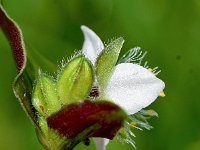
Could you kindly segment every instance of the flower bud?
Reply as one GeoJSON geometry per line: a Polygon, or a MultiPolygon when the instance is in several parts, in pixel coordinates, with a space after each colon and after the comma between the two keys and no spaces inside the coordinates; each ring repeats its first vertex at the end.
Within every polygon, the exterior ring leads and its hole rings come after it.
{"type": "Polygon", "coordinates": [[[58,93],[59,97],[63,104],[70,104],[68,103],[76,102],[82,100],[88,96],[92,87],[93,81],[93,69],[91,63],[83,56],[78,56],[70,61],[63,69],[60,74],[58,78],[57,85],[58,93]]]}
{"type": "Polygon", "coordinates": [[[41,116],[47,116],[51,115],[51,114],[56,112],[61,108],[61,104],[59,100],[58,101],[58,97],[56,89],[56,85],[52,79],[46,75],[42,74],[40,74],[37,82],[33,92],[32,102],[36,110],[38,111],[41,116]]]}

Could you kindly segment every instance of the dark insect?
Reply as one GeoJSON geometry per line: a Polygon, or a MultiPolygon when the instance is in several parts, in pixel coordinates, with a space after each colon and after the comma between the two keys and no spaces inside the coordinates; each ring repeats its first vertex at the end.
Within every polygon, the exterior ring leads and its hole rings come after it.
{"type": "Polygon", "coordinates": [[[96,86],[92,87],[92,88],[89,96],[95,98],[99,96],[99,91],[97,86],[96,86]]]}
{"type": "Polygon", "coordinates": [[[87,146],[91,145],[90,144],[90,140],[91,139],[87,138],[83,140],[83,143],[87,146]]]}

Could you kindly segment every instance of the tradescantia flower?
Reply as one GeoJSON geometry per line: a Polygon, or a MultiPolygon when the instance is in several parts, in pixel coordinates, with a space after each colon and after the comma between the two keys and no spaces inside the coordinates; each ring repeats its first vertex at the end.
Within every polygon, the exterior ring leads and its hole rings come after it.
{"type": "MultiPolygon", "coordinates": [[[[137,112],[143,108],[151,104],[160,94],[164,88],[164,82],[157,78],[154,73],[150,71],[144,67],[137,64],[131,63],[121,63],[114,66],[118,58],[113,58],[111,54],[105,49],[103,44],[99,37],[91,30],[85,26],[82,26],[81,28],[84,34],[85,38],[84,44],[82,50],[84,54],[88,59],[92,61],[94,66],[96,67],[97,79],[102,92],[104,92],[105,96],[109,97],[109,99],[123,108],[129,114],[133,114],[137,112]],[[109,75],[105,76],[105,71],[104,70],[101,72],[100,68],[102,65],[107,66],[106,70],[110,70],[109,75]],[[106,83],[101,83],[105,81],[103,80],[107,80],[106,85],[103,85],[106,83]],[[105,79],[101,79],[104,73],[104,77],[105,79]],[[112,62],[111,66],[107,65],[112,62]],[[102,63],[101,61],[102,58],[102,63]]],[[[112,43],[119,42],[123,43],[123,39],[119,38],[112,43]]],[[[119,51],[113,50],[115,54],[113,55],[118,55],[119,51]]],[[[117,45],[108,45],[107,47],[111,46],[115,47],[117,45]]],[[[102,66],[103,70],[106,67],[102,66]]]]}
{"type": "MultiPolygon", "coordinates": [[[[93,64],[96,69],[96,74],[98,85],[100,89],[101,96],[104,97],[113,102],[121,107],[126,111],[128,115],[132,115],[151,104],[162,92],[165,86],[164,82],[156,77],[153,72],[144,67],[134,63],[130,63],[126,60],[127,63],[120,63],[115,66],[118,57],[119,51],[115,50],[115,46],[124,42],[122,38],[112,41],[118,43],[113,45],[112,44],[108,45],[105,49],[103,44],[99,37],[91,30],[85,26],[82,26],[81,28],[84,34],[85,39],[84,44],[82,48],[83,53],[88,59],[92,61],[93,64]],[[109,52],[110,46],[112,50],[113,48],[113,53],[109,52]]],[[[94,138],[95,144],[97,145],[97,149],[104,150],[106,145],[109,141],[106,139],[94,138]]],[[[138,48],[134,48],[135,52],[138,51],[138,48]]]]}
{"type": "Polygon", "coordinates": [[[141,109],[151,104],[164,89],[164,83],[155,76],[155,69],[150,70],[140,65],[143,56],[137,47],[129,51],[120,59],[118,59],[119,54],[124,42],[124,38],[119,38],[114,40],[105,47],[101,40],[92,30],[85,26],[80,27],[84,34],[85,40],[81,51],[65,63],[58,69],[51,63],[38,53],[29,48],[28,55],[26,55],[26,48],[23,39],[22,32],[15,22],[8,16],[0,4],[0,26],[10,43],[17,66],[18,74],[14,81],[13,88],[15,94],[23,108],[34,124],[39,141],[47,150],[71,150],[78,144],[83,141],[88,146],[89,138],[93,137],[94,141],[98,150],[104,150],[108,141],[116,137],[122,142],[130,143],[134,146],[132,138],[132,127],[150,129],[151,127],[146,120],[151,116],[155,116],[158,114],[152,110],[145,111],[141,109]],[[49,71],[44,73],[42,70],[49,71]],[[52,74],[56,72],[56,76],[52,74]]]}

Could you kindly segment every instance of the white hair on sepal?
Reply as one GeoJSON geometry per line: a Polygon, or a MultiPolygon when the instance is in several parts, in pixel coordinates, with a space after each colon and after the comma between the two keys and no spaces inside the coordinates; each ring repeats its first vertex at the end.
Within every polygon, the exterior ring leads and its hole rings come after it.
{"type": "Polygon", "coordinates": [[[49,77],[54,83],[56,80],[55,75],[56,73],[55,72],[53,73],[52,74],[47,71],[44,71],[40,68],[39,67],[38,74],[38,78],[40,78],[41,76],[45,76],[49,77]]]}
{"type": "MultiPolygon", "coordinates": [[[[54,82],[56,82],[56,77],[55,79],[56,75],[55,77],[52,73],[51,75],[48,71],[43,71],[42,68],[39,68],[38,70],[38,74],[37,78],[33,81],[33,87],[32,92],[33,92],[35,88],[37,83],[39,80],[39,78],[40,80],[42,76],[46,76],[52,80],[54,82]]],[[[42,84],[41,82],[40,84],[42,84]]],[[[54,73],[55,75],[55,72],[54,73]]]]}
{"type": "Polygon", "coordinates": [[[114,38],[107,39],[107,42],[103,42],[104,46],[107,47],[110,43],[116,39],[118,38],[116,37],[112,37],[114,38]]]}
{"type": "Polygon", "coordinates": [[[58,68],[60,69],[64,68],[67,62],[68,61],[64,58],[62,58],[62,59],[58,64],[58,68]]]}
{"type": "Polygon", "coordinates": [[[121,37],[122,38],[124,39],[124,37],[122,36],[118,37],[114,37],[107,40],[107,42],[103,42],[103,43],[105,47],[105,48],[112,42],[121,37]]]}
{"type": "Polygon", "coordinates": [[[59,76],[60,73],[66,65],[67,63],[68,65],[68,61],[69,62],[76,57],[81,56],[79,55],[83,55],[82,51],[80,50],[75,50],[75,54],[74,52],[73,55],[67,57],[63,57],[61,61],[57,63],[59,64],[58,65],[57,74],[56,72],[57,76],[59,76]]]}
{"type": "MultiPolygon", "coordinates": [[[[103,43],[104,47],[105,48],[101,50],[101,51],[97,56],[97,58],[100,57],[98,56],[102,54],[104,49],[107,47],[108,47],[109,44],[118,38],[119,37],[114,37],[109,39],[108,38],[107,42],[104,41],[103,43]]],[[[122,38],[123,38],[123,37],[122,36],[122,38]]]]}
{"type": "Polygon", "coordinates": [[[67,63],[66,58],[63,57],[61,61],[58,62],[58,68],[56,74],[57,78],[67,63]]]}
{"type": "Polygon", "coordinates": [[[82,51],[83,50],[75,50],[75,52],[73,53],[74,54],[66,58],[67,60],[66,59],[66,64],[65,65],[69,62],[76,57],[77,57],[83,54],[82,51]]]}

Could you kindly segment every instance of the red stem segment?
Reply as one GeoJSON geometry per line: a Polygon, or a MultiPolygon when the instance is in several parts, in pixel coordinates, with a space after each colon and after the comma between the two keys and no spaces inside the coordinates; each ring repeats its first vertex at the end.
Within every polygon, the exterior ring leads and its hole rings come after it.
{"type": "Polygon", "coordinates": [[[19,72],[23,67],[25,63],[25,55],[23,39],[21,32],[17,25],[15,24],[13,20],[9,18],[9,17],[4,10],[0,4],[0,26],[2,29],[7,38],[10,43],[10,45],[12,49],[13,55],[15,59],[18,71],[19,72]]]}

